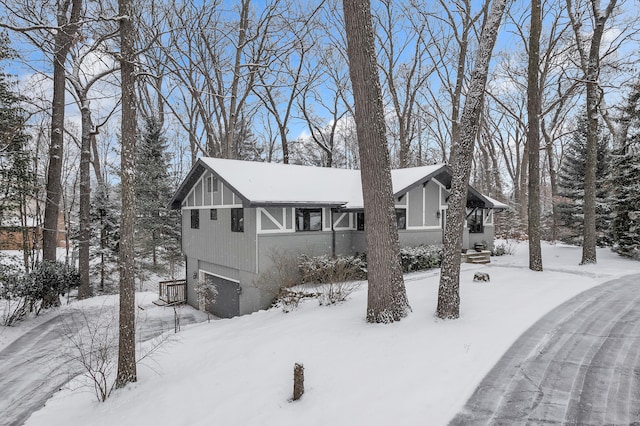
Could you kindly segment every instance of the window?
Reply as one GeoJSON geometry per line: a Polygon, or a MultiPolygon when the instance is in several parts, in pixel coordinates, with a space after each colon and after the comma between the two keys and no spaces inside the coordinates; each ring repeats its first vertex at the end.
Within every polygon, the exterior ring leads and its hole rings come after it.
{"type": "MultiPolygon", "coordinates": [[[[406,209],[395,209],[396,214],[397,228],[400,229],[406,229],[406,209]]],[[[364,212],[357,212],[356,215],[356,229],[361,231],[365,229],[365,216],[364,212]]]]}
{"type": "Polygon", "coordinates": [[[322,209],[296,209],[296,231],[322,231],[322,209]]]}
{"type": "Polygon", "coordinates": [[[364,230],[365,228],[365,219],[364,212],[357,212],[356,215],[356,229],[360,231],[364,230]]]}
{"type": "Polygon", "coordinates": [[[197,209],[192,209],[191,212],[191,229],[199,229],[199,210],[197,209]]]}
{"type": "Polygon", "coordinates": [[[483,210],[476,208],[468,215],[467,220],[468,225],[469,233],[484,233],[483,218],[483,210]]]}
{"type": "Polygon", "coordinates": [[[217,192],[218,186],[218,181],[216,177],[212,176],[208,176],[206,180],[207,184],[207,192],[211,193],[212,192],[217,192]]]}
{"type": "Polygon", "coordinates": [[[210,209],[210,220],[217,220],[217,209],[210,209]]]}
{"type": "Polygon", "coordinates": [[[397,228],[400,229],[406,229],[406,209],[396,209],[396,214],[397,228]]]}
{"type": "Polygon", "coordinates": [[[232,208],[231,211],[231,231],[236,232],[244,232],[244,208],[232,208]]]}

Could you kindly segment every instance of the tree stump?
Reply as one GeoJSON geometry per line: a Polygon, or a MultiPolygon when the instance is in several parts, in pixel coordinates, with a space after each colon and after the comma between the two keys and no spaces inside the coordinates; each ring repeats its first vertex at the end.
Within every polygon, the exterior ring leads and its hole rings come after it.
{"type": "Polygon", "coordinates": [[[303,364],[295,363],[294,368],[294,374],[293,397],[293,402],[301,398],[304,392],[304,368],[303,364]]]}

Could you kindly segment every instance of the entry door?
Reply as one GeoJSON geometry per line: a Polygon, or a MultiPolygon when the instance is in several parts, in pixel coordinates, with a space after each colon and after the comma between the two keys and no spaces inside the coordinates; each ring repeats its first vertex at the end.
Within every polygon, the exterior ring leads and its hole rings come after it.
{"type": "Polygon", "coordinates": [[[240,287],[239,283],[216,276],[205,273],[204,276],[207,281],[213,283],[217,291],[215,302],[206,309],[217,317],[224,318],[230,318],[239,315],[239,299],[240,287]]]}

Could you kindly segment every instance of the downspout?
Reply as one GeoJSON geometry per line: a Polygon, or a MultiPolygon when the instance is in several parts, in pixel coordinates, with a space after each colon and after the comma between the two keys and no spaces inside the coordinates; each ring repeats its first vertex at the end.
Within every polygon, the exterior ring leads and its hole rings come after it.
{"type": "Polygon", "coordinates": [[[334,226],[333,216],[334,210],[333,208],[330,208],[330,218],[332,237],[332,258],[336,258],[336,236],[334,226]]]}

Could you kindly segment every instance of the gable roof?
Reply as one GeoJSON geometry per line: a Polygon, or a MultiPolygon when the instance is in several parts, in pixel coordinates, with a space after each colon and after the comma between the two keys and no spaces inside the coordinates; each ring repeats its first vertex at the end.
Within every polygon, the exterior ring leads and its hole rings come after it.
{"type": "MultiPolygon", "coordinates": [[[[363,209],[362,189],[359,170],[330,168],[235,160],[204,157],[198,160],[176,192],[170,203],[171,208],[178,210],[192,187],[206,171],[210,171],[237,195],[247,207],[274,205],[300,205],[338,207],[349,209],[363,209]]],[[[446,186],[450,185],[451,171],[448,166],[442,164],[391,170],[394,196],[399,197],[411,189],[434,178],[446,186]]],[[[469,197],[476,198],[488,207],[493,207],[495,200],[490,200],[469,186],[469,197]]]]}

